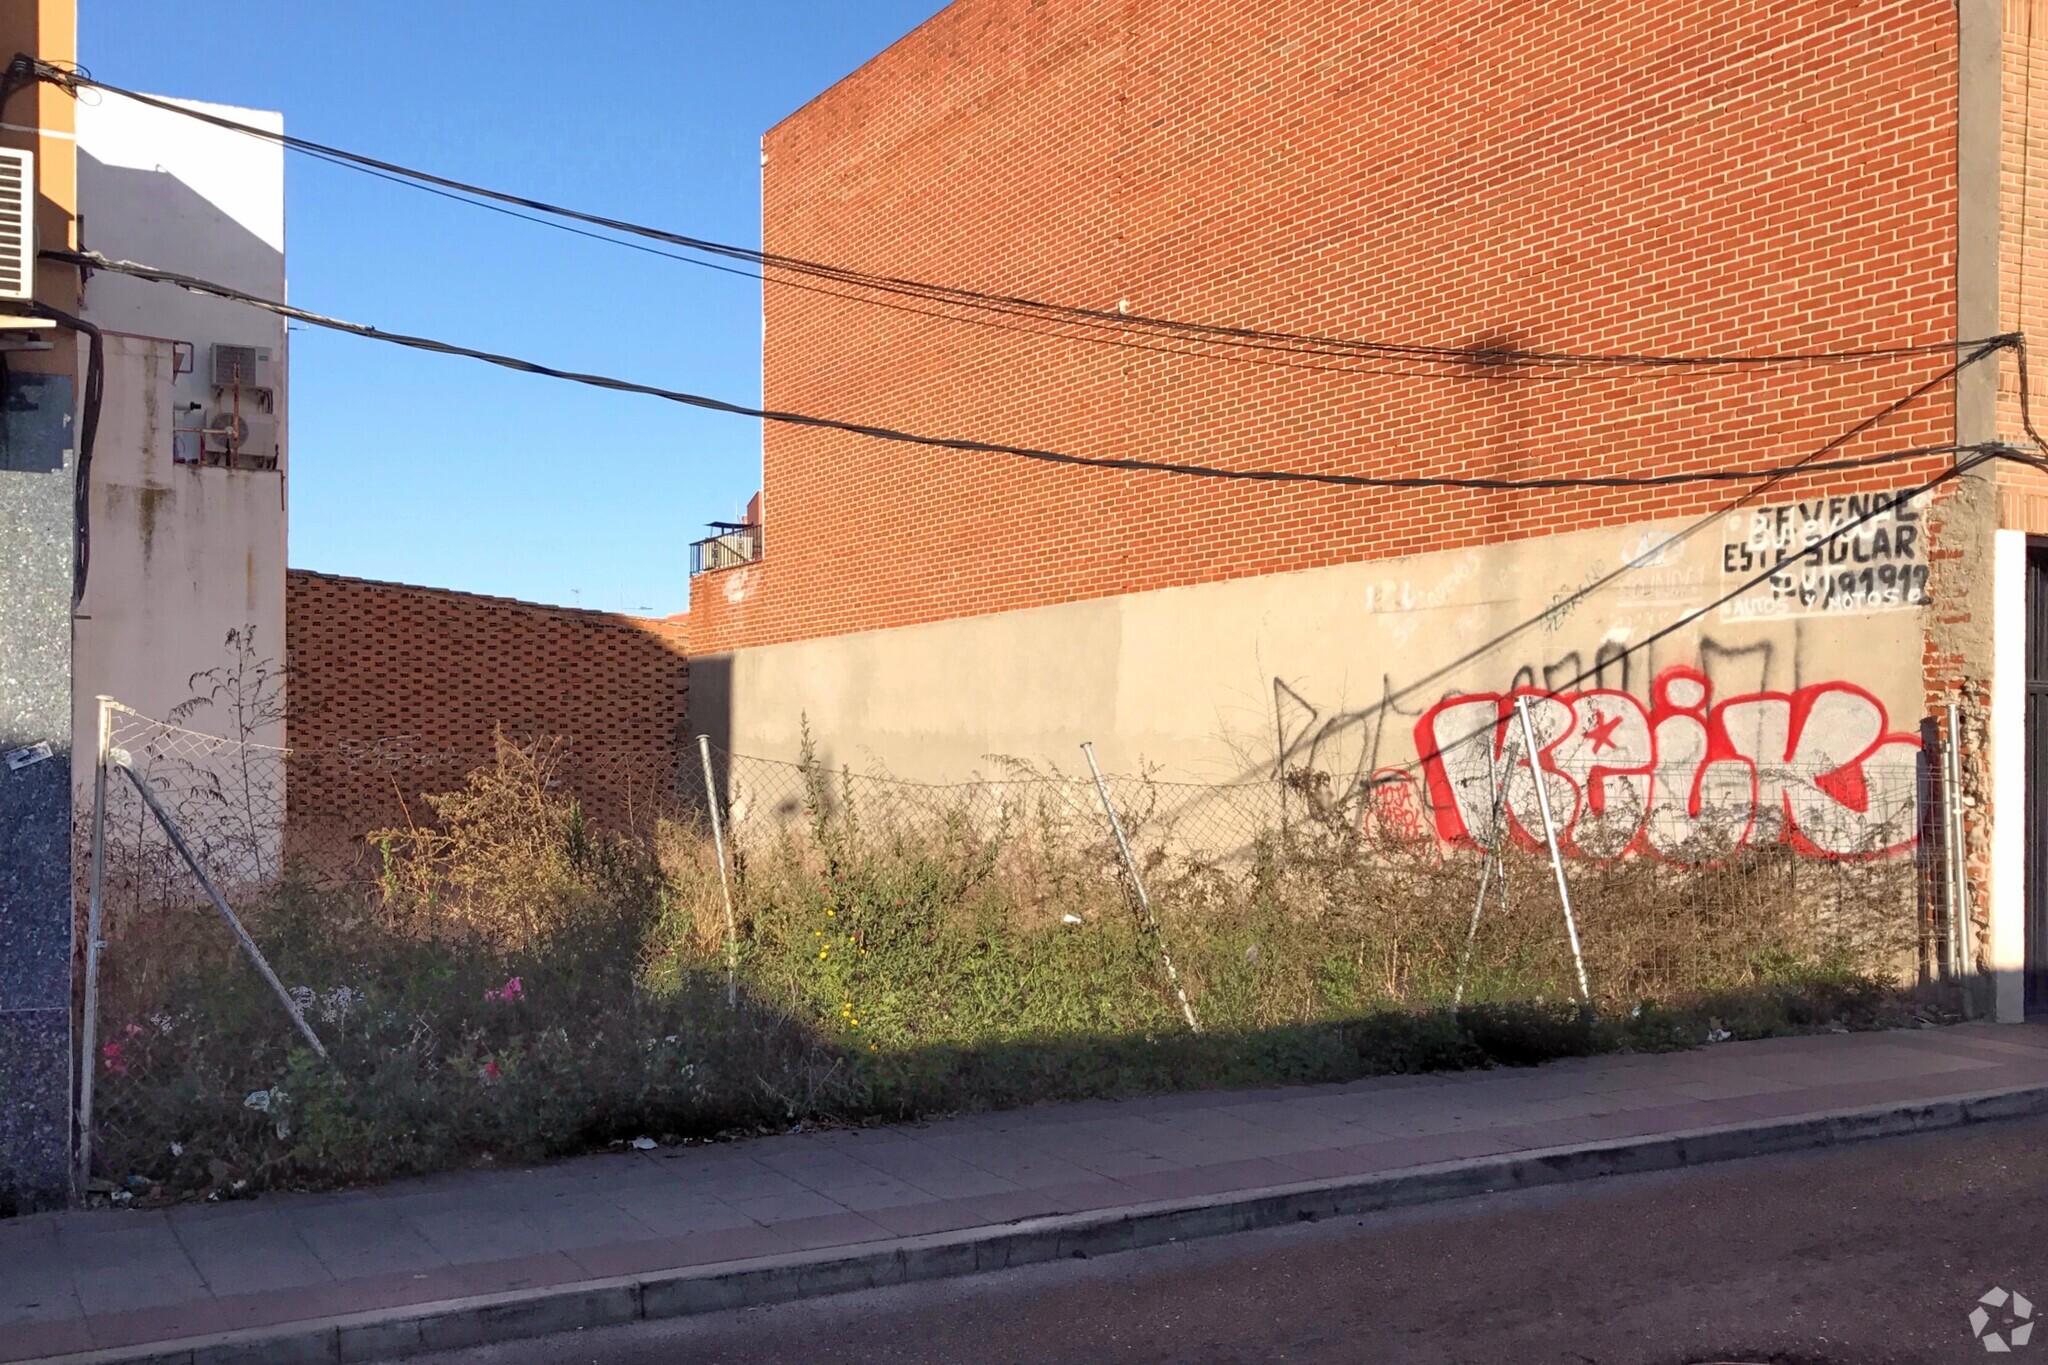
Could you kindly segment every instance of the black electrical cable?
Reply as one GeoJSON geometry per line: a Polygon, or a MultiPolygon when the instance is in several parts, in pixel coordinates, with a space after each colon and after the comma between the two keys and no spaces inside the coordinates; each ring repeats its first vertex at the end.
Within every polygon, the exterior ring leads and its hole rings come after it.
{"type": "Polygon", "coordinates": [[[38,79],[35,73],[18,57],[0,76],[0,111],[4,111],[5,107],[17,91],[38,79]]]}
{"type": "MultiPolygon", "coordinates": [[[[1388,477],[1263,469],[1243,470],[1143,459],[1088,456],[976,439],[932,436],[846,420],[750,406],[691,393],[584,372],[565,370],[506,355],[349,322],[271,300],[232,287],[129,261],[113,260],[97,253],[46,249],[43,258],[169,284],[194,292],[249,305],[312,325],[432,353],[462,357],[505,368],[614,391],[639,394],[702,409],[777,423],[836,431],[888,441],[963,452],[1005,455],[1060,465],[1275,484],[1301,484],[1374,489],[1456,489],[1502,491],[1664,487],[1703,482],[1774,480],[1792,475],[1858,469],[1957,452],[1966,448],[1947,444],[1898,450],[1853,460],[1818,462],[1811,457],[1791,465],[1754,469],[1716,469],[1659,475],[1554,477],[1523,479],[1430,476],[1388,477]]],[[[1892,406],[1892,410],[2006,343],[1987,343],[1892,406]]],[[[1879,419],[1872,418],[1853,431],[1866,430],[1879,419]]],[[[1847,438],[1839,438],[1824,449],[1838,448],[1847,438]]]]}
{"type": "MultiPolygon", "coordinates": [[[[577,227],[348,162],[320,152],[298,149],[312,158],[455,202],[582,238],[705,269],[759,284],[768,284],[900,313],[1024,336],[1074,341],[1096,346],[1212,361],[1255,365],[1314,373],[1487,383],[1498,376],[1473,367],[1400,369],[1353,365],[1317,365],[1251,354],[1196,350],[1150,344],[1105,334],[1054,331],[1043,327],[1020,326],[970,314],[945,312],[848,292],[756,270],[748,270],[577,227]]],[[[1017,318],[1036,316],[1012,309],[991,308],[983,310],[1017,318]]],[[[1051,327],[1092,325],[1053,318],[1043,320],[1051,327]]]]}
{"type": "Polygon", "coordinates": [[[104,395],[104,339],[99,326],[37,301],[31,305],[34,312],[88,338],[88,362],[83,391],[74,487],[74,610],[81,604],[90,570],[91,548],[91,472],[104,395]]]}
{"type": "Polygon", "coordinates": [[[1644,353],[1595,354],[1360,340],[1203,323],[1104,309],[1087,308],[860,271],[678,233],[492,189],[230,119],[100,81],[81,69],[64,69],[19,53],[10,68],[74,92],[83,87],[112,93],[164,111],[405,180],[753,264],[876,290],[961,306],[1010,311],[1101,327],[1165,330],[1212,343],[1326,356],[1370,355],[1416,361],[1497,368],[1513,366],[1599,366],[1678,367],[1848,363],[1959,351],[1982,343],[1974,341],[1927,342],[1908,346],[1750,354],[1667,355],[1644,353]]]}

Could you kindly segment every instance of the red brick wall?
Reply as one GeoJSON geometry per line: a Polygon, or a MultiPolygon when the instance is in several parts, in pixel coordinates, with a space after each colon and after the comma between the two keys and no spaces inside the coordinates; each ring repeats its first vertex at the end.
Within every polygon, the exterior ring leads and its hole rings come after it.
{"type": "MultiPolygon", "coordinates": [[[[2002,328],[2026,334],[2033,370],[2031,399],[2037,426],[2043,415],[2039,407],[2048,365],[2048,0],[2006,0],[2003,7],[2002,90],[2000,311],[2002,328]]],[[[2004,492],[2002,526],[2048,534],[2048,474],[2009,462],[1999,466],[1998,479],[2004,492]]],[[[2001,438],[2024,446],[2031,444],[2020,411],[2019,367],[2016,358],[2007,358],[2000,368],[1999,427],[2001,438]]]]}
{"type": "MultiPolygon", "coordinates": [[[[1956,9],[1924,0],[1679,0],[1663,5],[1386,0],[959,0],[767,135],[763,227],[767,249],[897,275],[1103,308],[1348,337],[1597,352],[1872,347],[1954,336],[1956,9]]],[[[1930,360],[1739,371],[1416,369],[1369,362],[1335,373],[1087,345],[1068,337],[973,326],[771,286],[766,293],[765,390],[768,406],[1100,456],[1399,475],[1664,471],[1798,459],[1942,365],[1930,360]]],[[[1376,492],[1237,484],[1052,467],[771,425],[764,455],[765,562],[694,583],[692,645],[697,653],[1707,510],[1733,496],[1725,486],[1544,494],[1376,492]]],[[[1954,416],[1944,389],[1844,450],[1849,455],[1950,440],[1954,416]]],[[[1829,492],[1895,485],[1933,473],[1934,463],[1825,480],[1829,492]]],[[[1215,348],[1139,336],[1145,344],[1203,353],[1215,348]]]]}
{"type": "Polygon", "coordinates": [[[681,624],[292,570],[287,585],[288,739],[294,755],[286,794],[290,821],[301,837],[344,837],[426,816],[418,795],[458,787],[467,770],[491,758],[499,729],[515,740],[559,738],[562,782],[600,823],[628,820],[667,784],[686,748],[687,665],[681,624]]]}

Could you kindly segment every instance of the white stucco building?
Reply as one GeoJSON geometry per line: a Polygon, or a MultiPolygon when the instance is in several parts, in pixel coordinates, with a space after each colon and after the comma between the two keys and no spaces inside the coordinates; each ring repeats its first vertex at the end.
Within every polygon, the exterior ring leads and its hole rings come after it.
{"type": "MultiPolygon", "coordinates": [[[[283,660],[289,477],[285,321],[254,308],[190,294],[162,284],[102,272],[86,280],[81,313],[104,334],[104,398],[90,478],[90,573],[75,618],[74,733],[90,744],[98,693],[159,718],[196,695],[193,676],[232,663],[229,632],[244,633],[258,658],[283,660]]],[[[283,149],[278,145],[109,94],[78,106],[79,215],[84,249],[217,281],[281,301],[285,297],[283,149]]],[[[282,131],[280,114],[181,101],[244,123],[282,131]]],[[[201,710],[194,727],[233,736],[231,717],[201,710]]],[[[281,721],[252,737],[282,745],[281,721]]],[[[79,764],[79,781],[90,782],[91,764],[79,764]]]]}

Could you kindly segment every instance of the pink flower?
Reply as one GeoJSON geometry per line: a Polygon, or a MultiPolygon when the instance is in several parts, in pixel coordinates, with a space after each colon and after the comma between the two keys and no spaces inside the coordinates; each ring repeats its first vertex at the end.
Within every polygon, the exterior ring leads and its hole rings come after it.
{"type": "Polygon", "coordinates": [[[144,1030],[141,1026],[134,1023],[130,1023],[125,1030],[127,1036],[132,1038],[143,1034],[144,1030]]]}
{"type": "Polygon", "coordinates": [[[480,1073],[482,1081],[485,1085],[496,1084],[501,1077],[501,1070],[494,1059],[486,1062],[480,1073]]]}
{"type": "Polygon", "coordinates": [[[507,981],[503,987],[485,991],[484,996],[485,1001],[501,1001],[513,1003],[523,1000],[523,983],[521,978],[513,977],[507,981]]]}
{"type": "Polygon", "coordinates": [[[128,1069],[123,1054],[122,1044],[118,1042],[109,1042],[101,1048],[106,1070],[112,1075],[127,1075],[128,1069]]]}

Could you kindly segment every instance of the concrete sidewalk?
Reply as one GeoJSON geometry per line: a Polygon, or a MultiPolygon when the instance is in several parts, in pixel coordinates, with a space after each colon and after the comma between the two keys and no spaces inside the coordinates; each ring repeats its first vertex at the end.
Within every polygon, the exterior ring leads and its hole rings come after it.
{"type": "Polygon", "coordinates": [[[0,1362],[88,1353],[105,1360],[350,1360],[935,1275],[1486,1189],[1697,1161],[2048,1109],[2048,1028],[2036,1025],[1817,1036],[1554,1063],[1540,1068],[1381,1078],[1344,1085],[1206,1093],[1030,1109],[893,1128],[786,1135],[726,1145],[591,1157],[525,1170],[465,1172],[360,1191],[148,1212],[64,1213],[0,1222],[0,1362]]]}

